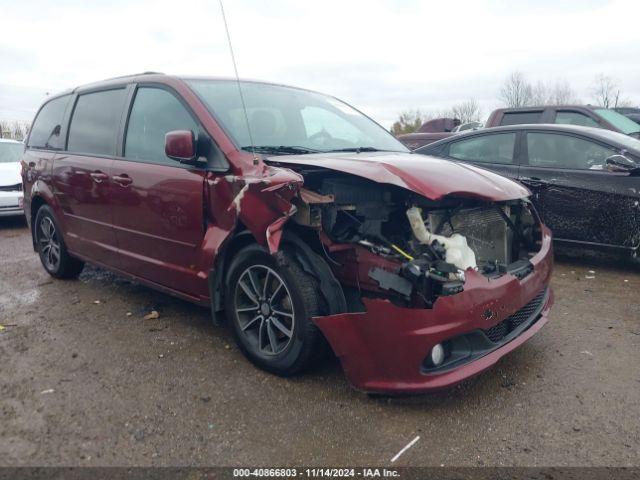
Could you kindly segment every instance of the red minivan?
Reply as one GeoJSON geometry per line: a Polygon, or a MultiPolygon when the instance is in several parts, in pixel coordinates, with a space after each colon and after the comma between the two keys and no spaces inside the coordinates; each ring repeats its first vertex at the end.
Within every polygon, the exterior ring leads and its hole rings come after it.
{"type": "Polygon", "coordinates": [[[33,243],[45,269],[56,278],[77,278],[86,261],[116,272],[157,289],[210,308],[214,322],[228,321],[241,351],[258,366],[279,375],[295,375],[318,358],[327,342],[341,361],[347,377],[356,388],[370,392],[423,392],[450,386],[484,370],[536,333],[546,323],[553,296],[548,286],[552,270],[551,236],[529,201],[529,191],[513,181],[471,165],[412,154],[377,123],[336,98],[302,89],[259,82],[209,78],[178,78],[154,73],[118,78],[80,87],[48,99],[35,117],[22,161],[25,212],[32,231],[33,243]]]}

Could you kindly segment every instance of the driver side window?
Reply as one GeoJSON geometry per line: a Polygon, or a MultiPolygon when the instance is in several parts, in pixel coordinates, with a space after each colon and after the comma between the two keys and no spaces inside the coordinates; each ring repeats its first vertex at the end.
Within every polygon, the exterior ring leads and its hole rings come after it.
{"type": "Polygon", "coordinates": [[[133,106],[130,114],[125,141],[125,149],[124,156],[130,159],[174,166],[176,162],[165,155],[164,146],[166,132],[176,130],[190,130],[198,135],[198,126],[186,109],[174,95],[163,89],[151,87],[140,87],[136,93],[133,106]]]}
{"type": "Polygon", "coordinates": [[[606,159],[617,152],[613,149],[585,139],[567,135],[544,133],[527,133],[527,142],[529,162],[529,166],[556,168],[579,169],[588,169],[599,170],[603,168],[606,159]]]}

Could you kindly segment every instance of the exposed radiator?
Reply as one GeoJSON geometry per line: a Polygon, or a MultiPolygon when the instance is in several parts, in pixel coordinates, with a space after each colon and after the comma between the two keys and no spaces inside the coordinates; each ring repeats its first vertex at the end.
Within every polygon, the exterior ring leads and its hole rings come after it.
{"type": "MultiPolygon", "coordinates": [[[[500,263],[508,264],[511,260],[511,249],[513,233],[498,211],[494,208],[486,207],[465,209],[452,213],[450,220],[446,211],[431,211],[427,217],[428,227],[431,232],[447,236],[457,233],[466,237],[468,245],[474,251],[478,264],[496,260],[500,263]],[[441,229],[436,231],[440,225],[441,229]]],[[[508,206],[502,206],[503,210],[508,217],[511,211],[508,206]]]]}

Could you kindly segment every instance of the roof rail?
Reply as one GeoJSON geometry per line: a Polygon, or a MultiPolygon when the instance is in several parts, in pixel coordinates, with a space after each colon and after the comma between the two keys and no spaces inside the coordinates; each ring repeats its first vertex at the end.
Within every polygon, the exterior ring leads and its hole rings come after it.
{"type": "Polygon", "coordinates": [[[130,74],[119,76],[114,77],[102,80],[100,81],[107,81],[138,76],[145,75],[166,75],[162,72],[148,71],[145,71],[145,72],[130,74]]]}

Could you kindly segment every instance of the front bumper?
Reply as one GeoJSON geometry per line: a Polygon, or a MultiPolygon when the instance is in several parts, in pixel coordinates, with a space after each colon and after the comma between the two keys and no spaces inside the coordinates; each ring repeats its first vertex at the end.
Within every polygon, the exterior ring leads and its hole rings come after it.
{"type": "Polygon", "coordinates": [[[367,311],[363,313],[349,313],[313,318],[340,359],[346,375],[355,388],[368,392],[391,393],[417,393],[433,391],[450,387],[483,371],[530,338],[548,321],[548,315],[554,296],[549,288],[540,305],[512,336],[508,335],[492,349],[471,355],[467,361],[458,362],[451,368],[426,371],[423,362],[434,345],[490,329],[513,316],[548,288],[553,266],[553,258],[550,231],[544,228],[541,250],[530,260],[534,271],[520,281],[509,273],[495,279],[489,279],[474,271],[467,271],[463,293],[438,298],[432,309],[415,309],[398,307],[386,299],[362,299],[367,311]]]}
{"type": "Polygon", "coordinates": [[[23,191],[0,191],[0,217],[15,216],[24,215],[23,204],[23,191]]]}

